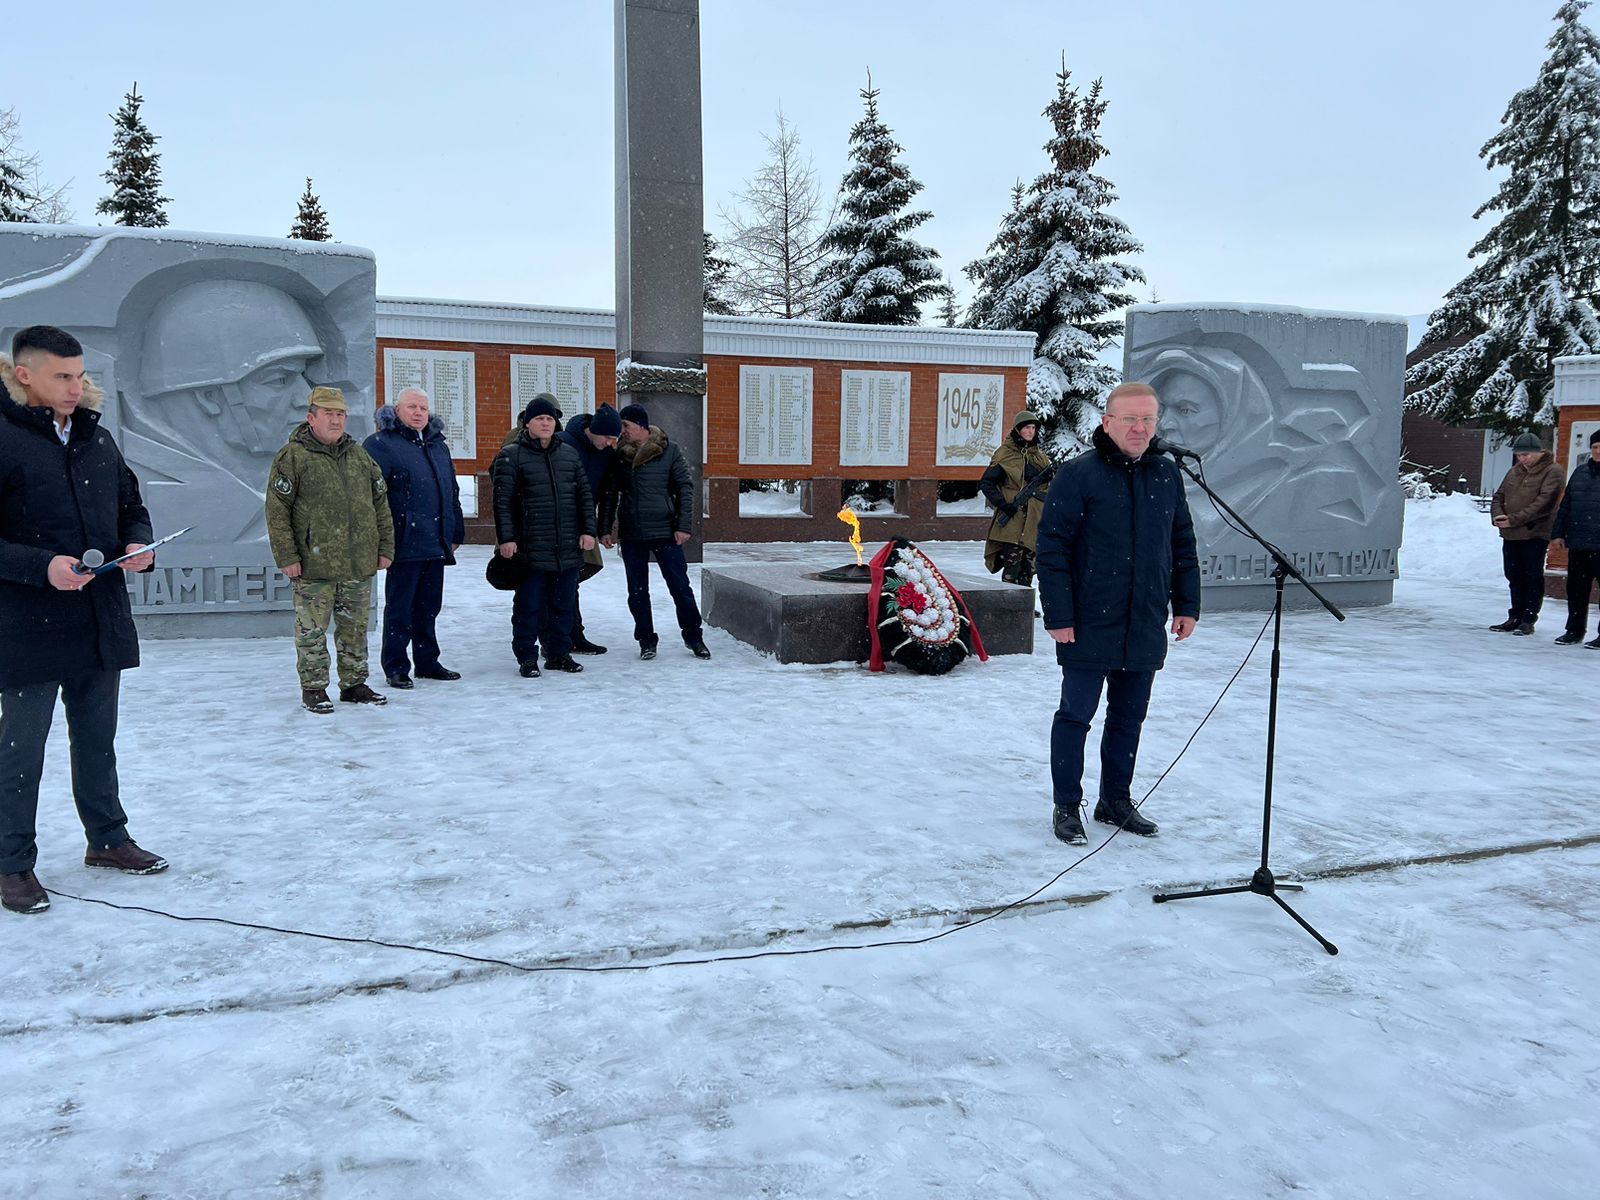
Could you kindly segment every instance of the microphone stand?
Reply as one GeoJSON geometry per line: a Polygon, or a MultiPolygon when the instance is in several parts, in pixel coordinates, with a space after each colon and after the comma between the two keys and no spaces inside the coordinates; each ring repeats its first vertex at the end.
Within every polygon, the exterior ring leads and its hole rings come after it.
{"type": "Polygon", "coordinates": [[[1256,542],[1271,555],[1276,564],[1272,574],[1275,584],[1273,615],[1274,635],[1271,662],[1260,863],[1247,883],[1234,886],[1153,895],[1154,903],[1193,898],[1249,892],[1271,899],[1332,956],[1339,950],[1297,913],[1278,893],[1282,891],[1303,891],[1299,885],[1279,883],[1269,864],[1277,715],[1280,676],[1281,636],[1285,580],[1291,576],[1305,587],[1327,611],[1340,621],[1347,619],[1279,550],[1264,539],[1195,472],[1175,454],[1174,460],[1181,471],[1192,480],[1256,542]]]}

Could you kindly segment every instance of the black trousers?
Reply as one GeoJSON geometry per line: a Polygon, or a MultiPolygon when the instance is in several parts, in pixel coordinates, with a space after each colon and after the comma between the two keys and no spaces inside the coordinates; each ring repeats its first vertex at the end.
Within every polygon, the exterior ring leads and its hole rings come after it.
{"type": "Polygon", "coordinates": [[[1532,624],[1536,621],[1541,609],[1544,596],[1544,568],[1548,541],[1543,539],[1502,540],[1504,572],[1509,585],[1510,601],[1509,618],[1518,622],[1532,624]]]}
{"type": "Polygon", "coordinates": [[[121,671],[90,671],[64,680],[0,690],[0,875],[32,870],[37,860],[36,827],[37,803],[47,740],[59,691],[67,718],[74,799],[90,848],[109,849],[129,840],[126,815],[120,803],[115,751],[121,671]]]}
{"type": "Polygon", "coordinates": [[[1600,574],[1600,550],[1568,549],[1567,601],[1568,611],[1567,632],[1581,635],[1586,632],[1589,594],[1600,574]]]}
{"type": "Polygon", "coordinates": [[[413,652],[416,671],[425,673],[437,670],[440,665],[440,652],[435,631],[437,618],[442,607],[445,561],[441,560],[394,562],[386,571],[381,663],[385,676],[407,675],[411,668],[408,649],[413,652]]]}

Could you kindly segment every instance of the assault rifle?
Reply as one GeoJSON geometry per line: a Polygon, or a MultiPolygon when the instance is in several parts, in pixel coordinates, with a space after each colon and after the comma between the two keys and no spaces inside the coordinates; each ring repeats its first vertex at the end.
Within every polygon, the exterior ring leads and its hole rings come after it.
{"type": "Polygon", "coordinates": [[[1033,499],[1040,489],[1048,485],[1058,464],[1052,462],[1038,474],[1025,487],[1021,489],[1012,503],[1013,512],[1009,514],[1002,511],[997,514],[997,524],[1003,528],[1015,513],[1025,510],[1027,504],[1033,499]]]}

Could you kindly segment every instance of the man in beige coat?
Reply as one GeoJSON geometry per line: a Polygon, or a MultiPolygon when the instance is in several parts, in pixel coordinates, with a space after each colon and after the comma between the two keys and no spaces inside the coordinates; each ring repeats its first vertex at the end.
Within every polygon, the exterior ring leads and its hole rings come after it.
{"type": "Polygon", "coordinates": [[[1511,443],[1515,462],[1492,497],[1491,517],[1501,534],[1504,571],[1510,589],[1510,606],[1507,621],[1488,627],[1492,630],[1523,636],[1532,635],[1543,602],[1545,558],[1564,481],[1563,473],[1535,433],[1523,433],[1511,443]]]}

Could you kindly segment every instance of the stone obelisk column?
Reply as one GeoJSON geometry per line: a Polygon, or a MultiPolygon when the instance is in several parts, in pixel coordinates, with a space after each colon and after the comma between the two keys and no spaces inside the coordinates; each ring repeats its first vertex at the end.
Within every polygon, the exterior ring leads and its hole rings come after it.
{"type": "MultiPolygon", "coordinates": [[[[684,454],[693,471],[698,513],[703,517],[703,399],[706,389],[703,347],[703,184],[698,0],[615,0],[616,96],[616,336],[618,404],[642,403],[684,454]]],[[[698,521],[695,536],[684,548],[692,562],[702,558],[698,521]]]]}

